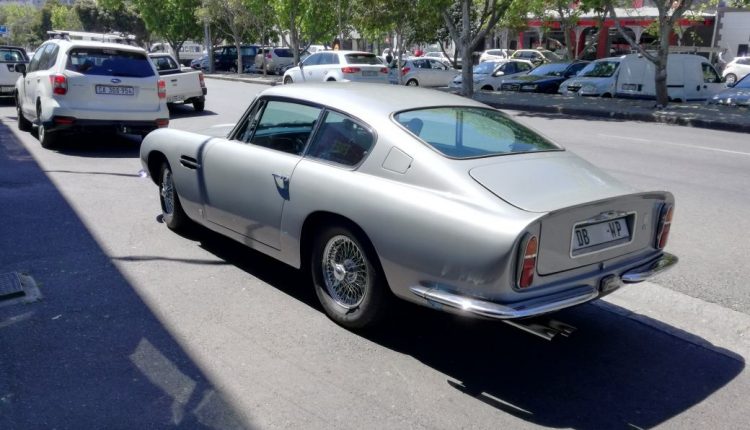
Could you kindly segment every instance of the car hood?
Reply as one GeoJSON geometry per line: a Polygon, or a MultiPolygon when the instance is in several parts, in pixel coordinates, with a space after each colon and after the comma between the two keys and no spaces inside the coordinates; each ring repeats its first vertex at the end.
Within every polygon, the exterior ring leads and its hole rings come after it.
{"type": "Polygon", "coordinates": [[[532,212],[549,212],[584,203],[613,197],[637,191],[623,184],[586,161],[567,151],[554,151],[541,153],[517,154],[495,157],[492,163],[471,168],[469,173],[474,180],[508,203],[521,209],[532,212]]]}
{"type": "Polygon", "coordinates": [[[750,105],[750,89],[742,88],[729,88],[718,93],[712,97],[712,101],[715,103],[725,104],[750,105]]]}

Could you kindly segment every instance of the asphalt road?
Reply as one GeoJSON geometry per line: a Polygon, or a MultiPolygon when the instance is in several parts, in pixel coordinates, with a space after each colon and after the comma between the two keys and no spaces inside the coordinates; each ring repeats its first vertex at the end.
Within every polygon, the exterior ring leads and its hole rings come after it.
{"type": "MultiPolygon", "coordinates": [[[[31,134],[17,132],[13,107],[0,107],[0,272],[25,271],[35,278],[45,299],[35,303],[0,307],[0,428],[314,428],[575,428],[579,429],[744,427],[750,408],[745,399],[750,383],[742,358],[726,350],[707,349],[674,335],[597,306],[587,305],[560,313],[559,319],[580,328],[571,338],[548,343],[499,323],[464,320],[405,304],[385,328],[362,335],[342,330],[324,316],[306,276],[226,239],[201,231],[187,238],[170,232],[159,221],[158,189],[150,180],[139,177],[138,142],[120,138],[92,137],[51,152],[42,149],[31,134]]],[[[656,282],[701,298],[730,305],[747,313],[750,303],[738,280],[746,278],[747,244],[740,241],[748,226],[741,214],[746,212],[747,158],[740,142],[747,136],[658,125],[570,120],[520,114],[519,119],[539,128],[576,152],[639,187],[671,189],[677,196],[678,210],[669,248],[682,257],[682,265],[656,282]]],[[[189,130],[235,121],[262,86],[210,80],[206,112],[197,115],[188,107],[175,110],[171,127],[189,130]]]]}

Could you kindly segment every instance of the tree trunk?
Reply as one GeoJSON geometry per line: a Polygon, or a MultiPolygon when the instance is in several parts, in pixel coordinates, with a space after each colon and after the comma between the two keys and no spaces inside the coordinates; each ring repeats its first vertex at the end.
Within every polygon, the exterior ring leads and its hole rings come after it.
{"type": "Polygon", "coordinates": [[[655,87],[657,106],[664,107],[668,106],[669,100],[667,81],[667,69],[669,49],[669,42],[671,27],[669,20],[665,20],[660,24],[659,45],[656,61],[654,62],[655,68],[655,87]]]}
{"type": "Polygon", "coordinates": [[[237,74],[241,74],[243,70],[243,61],[241,49],[241,36],[239,36],[235,34],[233,37],[235,42],[235,46],[237,51],[238,60],[237,58],[237,68],[236,72],[237,74]]]}
{"type": "Polygon", "coordinates": [[[473,63],[471,59],[472,47],[468,46],[470,39],[471,24],[470,17],[470,12],[471,0],[462,0],[462,26],[460,39],[461,39],[460,47],[461,51],[462,65],[461,71],[462,79],[462,94],[467,97],[472,97],[474,92],[473,85],[473,63]]]}

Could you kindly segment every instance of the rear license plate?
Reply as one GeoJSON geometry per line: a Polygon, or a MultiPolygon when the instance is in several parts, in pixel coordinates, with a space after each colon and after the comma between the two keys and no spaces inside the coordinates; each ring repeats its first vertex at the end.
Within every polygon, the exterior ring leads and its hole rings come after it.
{"type": "Polygon", "coordinates": [[[362,76],[369,76],[367,77],[377,76],[378,74],[378,72],[376,71],[363,71],[362,74],[362,76]]]}
{"type": "Polygon", "coordinates": [[[628,240],[630,235],[626,218],[619,218],[604,222],[575,227],[573,232],[572,243],[572,251],[574,252],[623,239],[628,240]]]}
{"type": "Polygon", "coordinates": [[[100,85],[96,85],[95,90],[96,94],[115,95],[122,95],[131,96],[135,95],[134,87],[130,86],[118,86],[100,85]]]}
{"type": "Polygon", "coordinates": [[[171,103],[175,102],[182,101],[184,100],[184,96],[180,95],[176,96],[174,96],[168,97],[167,102],[171,103]]]}

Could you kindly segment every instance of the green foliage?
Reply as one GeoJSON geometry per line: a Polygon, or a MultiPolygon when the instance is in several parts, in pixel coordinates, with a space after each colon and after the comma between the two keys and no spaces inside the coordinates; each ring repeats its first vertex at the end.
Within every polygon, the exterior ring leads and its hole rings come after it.
{"type": "MultiPolygon", "coordinates": [[[[147,29],[151,32],[164,38],[171,46],[179,60],[179,52],[183,43],[187,40],[200,38],[203,33],[203,25],[198,22],[196,13],[201,4],[201,0],[128,0],[135,6],[147,29]]],[[[118,3],[113,3],[109,6],[114,6],[118,3]]]]}
{"type": "Polygon", "coordinates": [[[74,8],[66,5],[58,5],[51,8],[51,22],[54,29],[77,31],[83,30],[83,25],[79,18],[77,13],[74,8]]]}
{"type": "Polygon", "coordinates": [[[145,24],[136,11],[136,6],[130,2],[107,0],[76,0],[73,7],[77,14],[82,24],[84,31],[97,32],[109,32],[116,31],[135,35],[138,40],[143,41],[148,41],[150,37],[145,24]]]}
{"type": "Polygon", "coordinates": [[[40,24],[40,11],[32,5],[9,4],[0,6],[0,21],[8,28],[9,36],[4,39],[0,39],[0,43],[3,43],[30,48],[37,46],[43,40],[39,36],[37,30],[40,24]]]}

